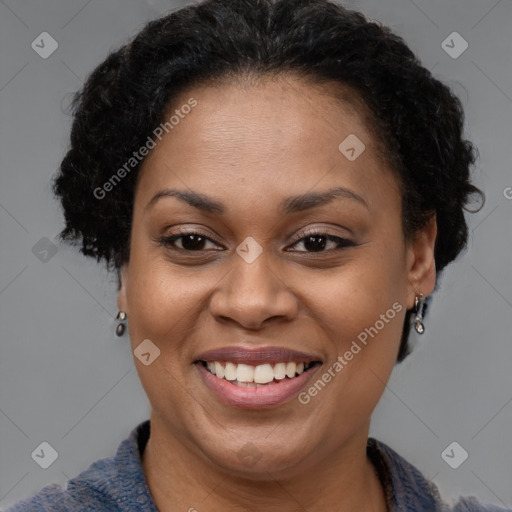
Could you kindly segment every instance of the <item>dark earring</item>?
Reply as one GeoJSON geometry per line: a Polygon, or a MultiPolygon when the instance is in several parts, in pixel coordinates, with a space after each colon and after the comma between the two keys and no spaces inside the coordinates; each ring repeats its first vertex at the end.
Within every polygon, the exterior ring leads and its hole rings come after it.
{"type": "Polygon", "coordinates": [[[127,317],[126,313],[123,311],[119,311],[117,316],[116,319],[120,322],[116,327],[115,332],[118,337],[124,336],[123,335],[126,329],[125,321],[127,317]]]}
{"type": "Polygon", "coordinates": [[[425,331],[425,327],[423,323],[423,319],[426,308],[425,300],[425,296],[420,292],[415,298],[415,320],[414,325],[415,329],[419,334],[423,334],[425,331]]]}

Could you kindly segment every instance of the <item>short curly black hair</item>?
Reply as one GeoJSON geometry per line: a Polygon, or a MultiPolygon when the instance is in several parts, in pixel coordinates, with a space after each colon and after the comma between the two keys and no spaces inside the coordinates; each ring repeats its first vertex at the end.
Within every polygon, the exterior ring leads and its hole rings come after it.
{"type": "MultiPolygon", "coordinates": [[[[103,197],[93,192],[104,186],[163,121],[170,105],[179,94],[196,85],[245,75],[262,76],[266,74],[292,73],[322,83],[335,83],[355,91],[371,114],[372,131],[383,143],[401,186],[404,235],[411,238],[436,213],[438,231],[435,249],[436,268],[439,273],[466,245],[468,234],[464,213],[473,195],[484,195],[470,181],[470,166],[476,162],[477,148],[463,137],[464,113],[459,99],[424,67],[402,39],[380,24],[328,0],[207,0],[149,22],[130,42],[112,53],[91,73],[82,89],[75,94],[71,106],[74,118],[71,135],[71,146],[62,162],[54,184],[54,191],[61,201],[65,216],[65,226],[59,237],[81,244],[81,253],[105,260],[109,267],[118,271],[128,260],[134,195],[141,162],[103,197]]],[[[409,352],[408,339],[413,311],[407,311],[397,362],[402,361],[409,352]]]]}

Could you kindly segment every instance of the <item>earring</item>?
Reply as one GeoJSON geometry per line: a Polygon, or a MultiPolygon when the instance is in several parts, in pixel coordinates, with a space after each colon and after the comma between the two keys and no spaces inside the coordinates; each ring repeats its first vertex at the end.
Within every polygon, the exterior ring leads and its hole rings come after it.
{"type": "Polygon", "coordinates": [[[423,323],[423,319],[426,308],[425,300],[425,296],[420,292],[415,298],[415,320],[414,325],[415,329],[419,334],[423,334],[425,331],[425,327],[423,323]]]}
{"type": "Polygon", "coordinates": [[[115,332],[118,337],[122,337],[124,333],[126,328],[125,321],[127,317],[126,313],[123,311],[119,311],[117,316],[116,319],[120,322],[116,327],[115,332]]]}

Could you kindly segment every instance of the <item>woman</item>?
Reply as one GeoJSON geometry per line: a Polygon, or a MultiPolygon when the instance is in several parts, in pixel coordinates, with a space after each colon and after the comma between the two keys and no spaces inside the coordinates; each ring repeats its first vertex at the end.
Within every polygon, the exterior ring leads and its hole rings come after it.
{"type": "Polygon", "coordinates": [[[435,486],[388,446],[368,436],[371,415],[396,363],[407,357],[409,330],[424,331],[425,298],[433,293],[438,276],[465,246],[468,231],[463,212],[478,189],[470,183],[469,171],[476,158],[473,145],[462,138],[463,114],[459,101],[420,64],[403,40],[379,25],[326,0],[209,0],[149,23],[130,44],[111,54],[94,72],[75,99],[71,146],[56,177],[55,190],[63,205],[66,223],[61,237],[80,243],[82,253],[105,261],[119,276],[117,335],[129,335],[137,371],[152,407],[151,419],[137,426],[112,458],[100,460],[69,482],[66,491],[53,484],[8,511],[72,510],[247,511],[410,511],[498,511],[471,498],[461,498],[453,508],[444,503],[435,486]]]}

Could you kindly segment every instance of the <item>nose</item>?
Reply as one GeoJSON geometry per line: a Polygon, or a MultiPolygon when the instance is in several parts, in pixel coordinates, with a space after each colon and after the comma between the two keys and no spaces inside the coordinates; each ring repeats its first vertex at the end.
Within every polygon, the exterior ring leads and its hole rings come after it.
{"type": "Polygon", "coordinates": [[[221,281],[218,289],[213,295],[210,301],[210,312],[218,321],[225,322],[233,321],[246,329],[260,329],[264,324],[274,320],[290,321],[297,315],[298,309],[297,298],[284,281],[283,273],[279,271],[279,262],[272,263],[271,255],[264,251],[255,261],[248,263],[237,254],[233,254],[233,262],[230,262],[231,268],[221,281]]]}

